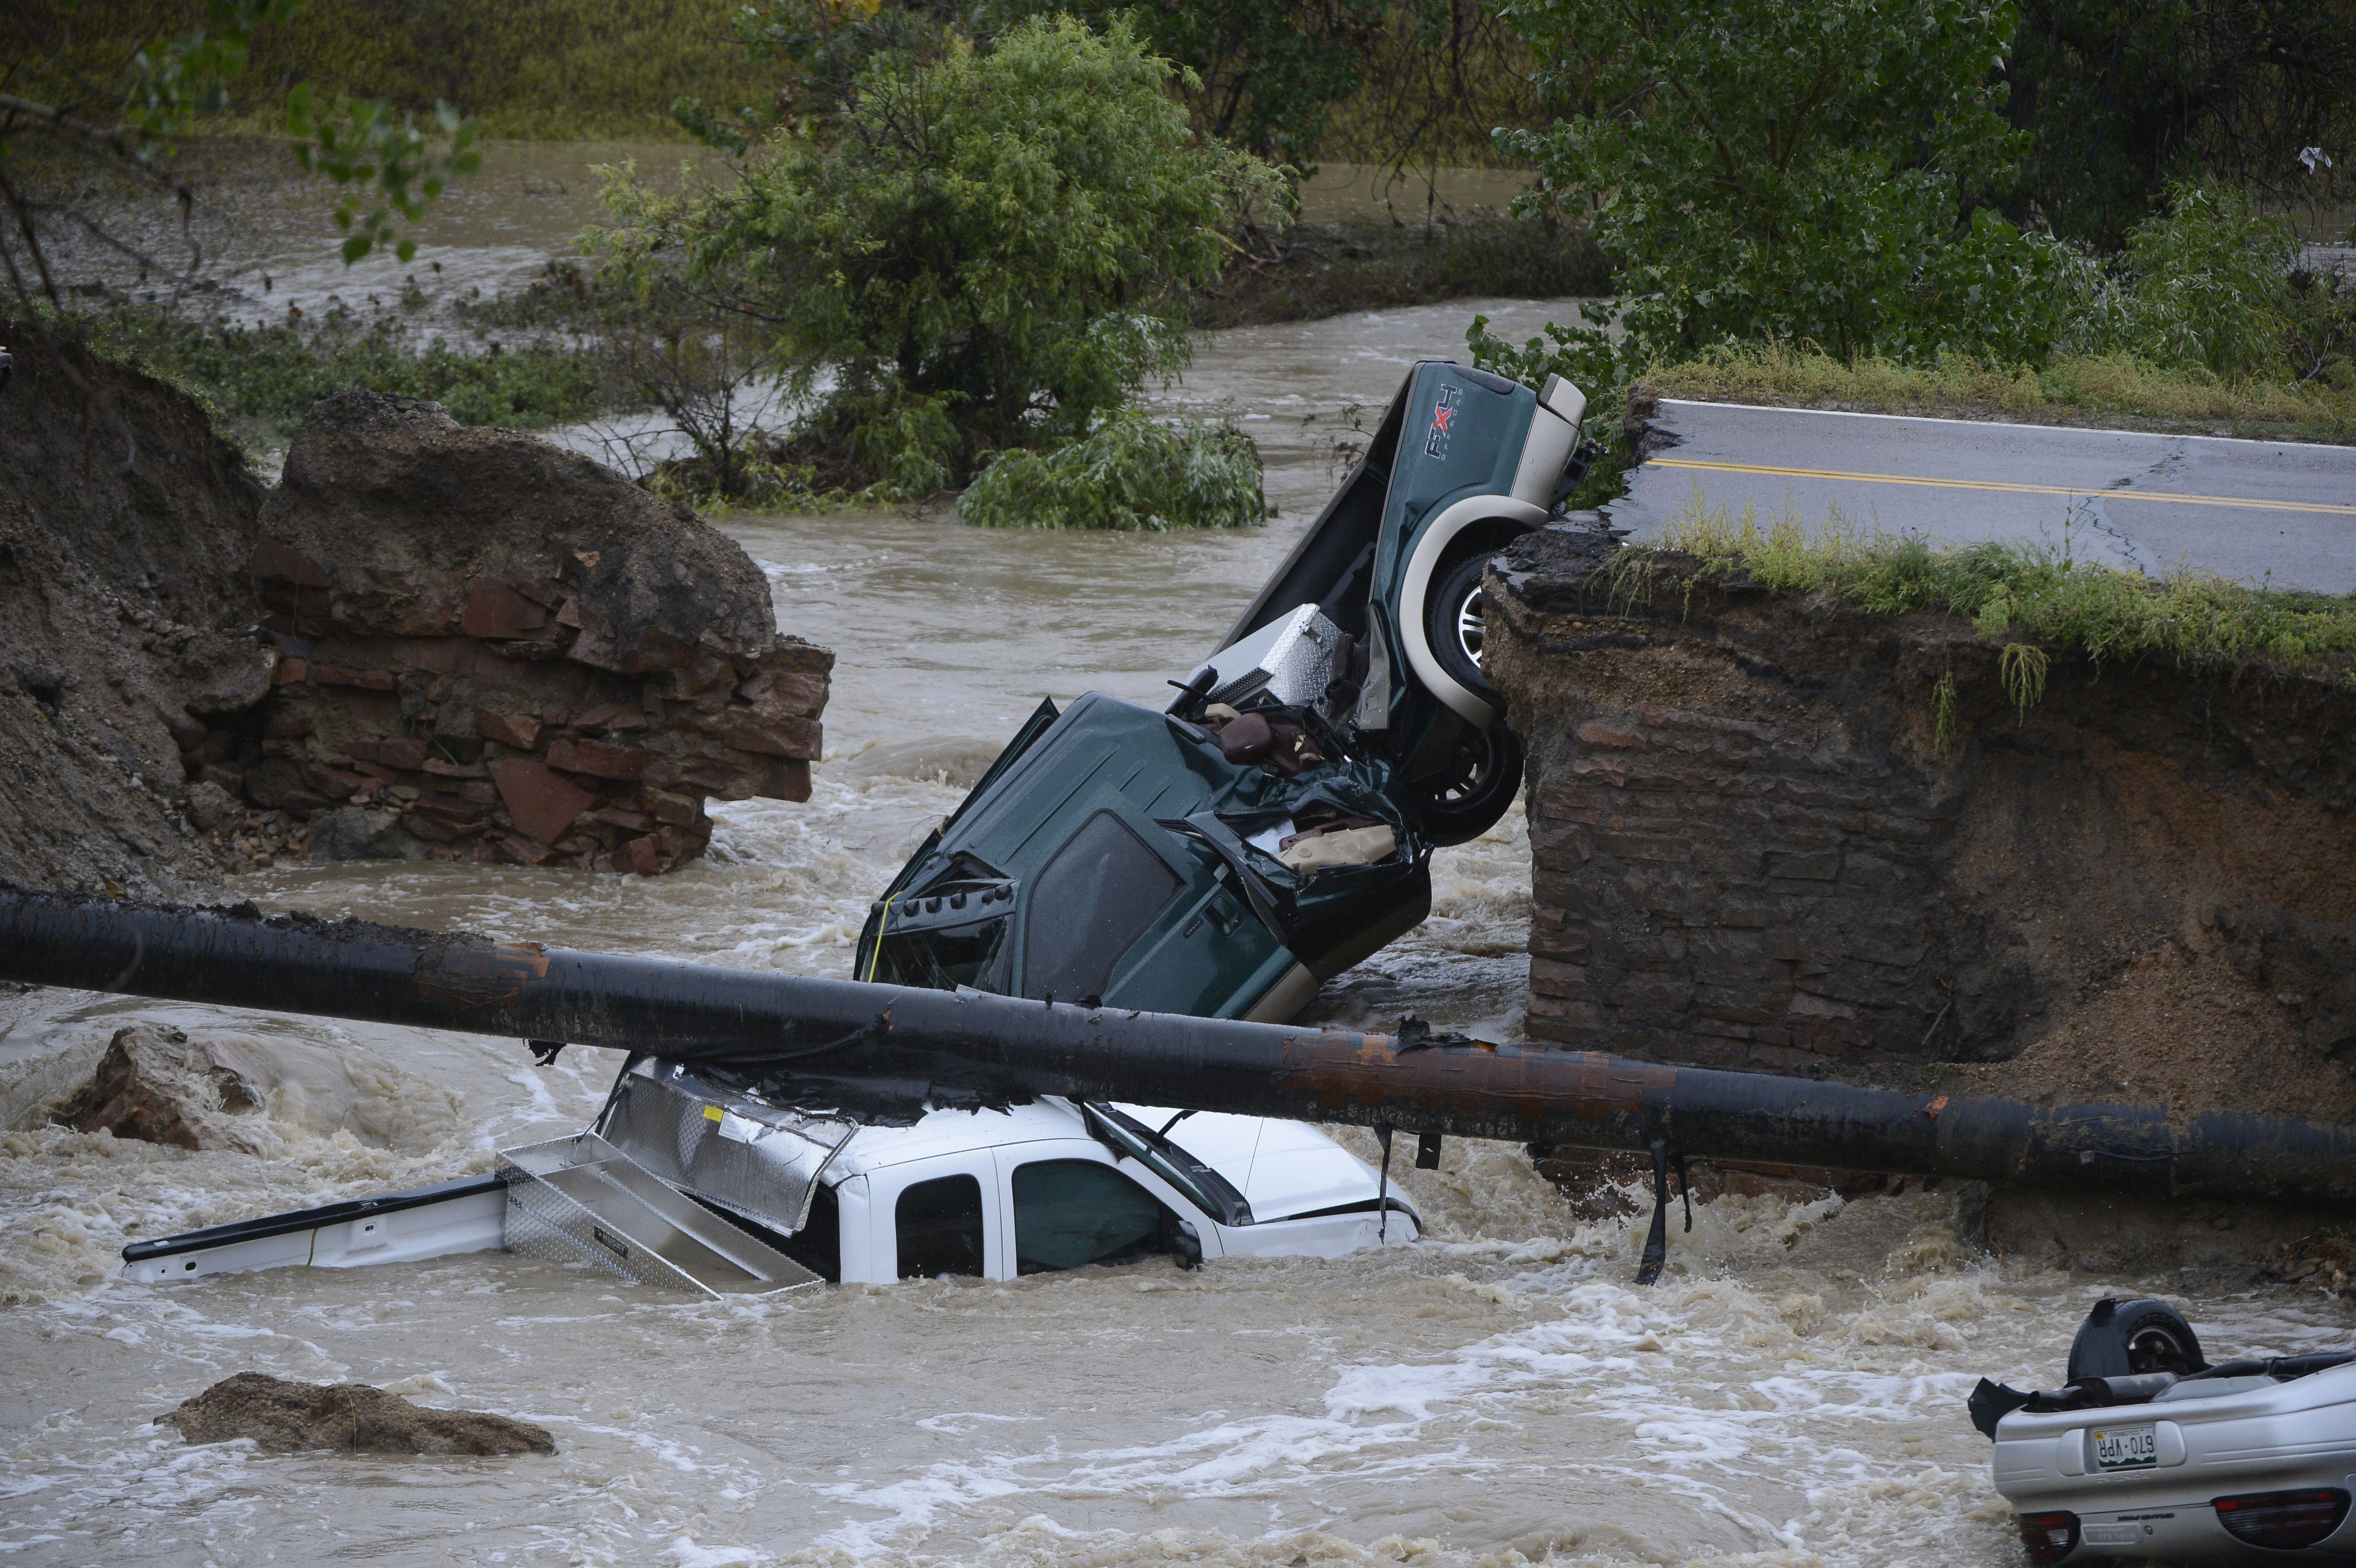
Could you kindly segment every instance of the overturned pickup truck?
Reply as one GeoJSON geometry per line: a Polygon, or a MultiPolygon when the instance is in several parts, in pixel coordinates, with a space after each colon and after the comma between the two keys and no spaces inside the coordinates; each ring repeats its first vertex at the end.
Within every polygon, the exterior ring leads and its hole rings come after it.
{"type": "MultiPolygon", "coordinates": [[[[856,953],[857,978],[1206,1017],[1289,1022],[1335,976],[1416,925],[1430,912],[1430,850],[1483,834],[1508,809],[1521,780],[1523,753],[1482,673],[1481,577],[1490,556],[1549,517],[1574,481],[1583,395],[1557,378],[1537,393],[1473,368],[1430,361],[1414,367],[1360,462],[1275,574],[1162,713],[1089,694],[1061,713],[1044,704],[875,904],[856,953]]],[[[633,1057],[591,1129],[506,1153],[492,1175],[135,1243],[123,1251],[128,1275],[153,1283],[256,1268],[401,1262],[504,1246],[691,1293],[720,1294],[948,1274],[996,1277],[1168,1254],[1186,1264],[1236,1255],[1333,1255],[1418,1234],[1417,1218],[1380,1177],[1314,1128],[1281,1121],[1044,1098],[1008,1109],[932,1109],[912,1117],[777,1094],[650,1056],[633,1057]]]]}
{"type": "Polygon", "coordinates": [[[1062,712],[1044,703],[941,829],[929,837],[872,910],[858,947],[856,978],[1255,1021],[1290,1022],[1328,980],[1413,928],[1430,913],[1430,850],[1479,837],[1507,811],[1522,780],[1523,752],[1482,669],[1481,580],[1489,558],[1552,515],[1575,481],[1583,394],[1556,377],[1538,392],[1452,362],[1415,366],[1357,465],[1227,635],[1161,713],[1090,693],[1062,712]]]}

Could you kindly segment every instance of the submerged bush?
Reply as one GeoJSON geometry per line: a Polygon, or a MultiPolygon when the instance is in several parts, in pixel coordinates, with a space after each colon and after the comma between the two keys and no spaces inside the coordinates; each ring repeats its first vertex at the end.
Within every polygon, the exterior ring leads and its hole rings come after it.
{"type": "Polygon", "coordinates": [[[1132,407],[1108,418],[1087,438],[1047,454],[1016,450],[1000,455],[964,492],[958,504],[964,520],[985,527],[1151,530],[1252,526],[1266,519],[1259,458],[1252,442],[1229,421],[1212,424],[1188,420],[1164,425],[1132,407]]]}

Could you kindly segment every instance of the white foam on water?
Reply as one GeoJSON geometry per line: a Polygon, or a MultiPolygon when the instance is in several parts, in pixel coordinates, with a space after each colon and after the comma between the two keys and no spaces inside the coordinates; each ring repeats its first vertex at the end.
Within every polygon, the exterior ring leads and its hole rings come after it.
{"type": "MultiPolygon", "coordinates": [[[[575,1047],[541,1069],[511,1041],[59,994],[11,1005],[0,1080],[0,1360],[12,1369],[0,1430],[0,1558],[30,1563],[315,1560],[842,1564],[1684,1564],[1746,1568],[2018,1563],[2018,1547],[1961,1401],[1976,1376],[2051,1381],[2088,1302],[2171,1282],[2083,1278],[1991,1262],[1957,1241],[1950,1198],[1723,1198],[1674,1221],[1662,1283],[1633,1286],[1651,1195],[1632,1183],[1629,1221],[1581,1221],[1515,1145],[1451,1139],[1430,1172],[1397,1150],[1390,1179],[1424,1219],[1424,1241],[1339,1260],[1232,1260],[1183,1275],[1161,1263],[1011,1281],[821,1288],[773,1298],[682,1304],[585,1270],[487,1253],[407,1268],[279,1271],[150,1288],[116,1277],[123,1242],[486,1170],[497,1147],[586,1124],[619,1057],[575,1047]],[[244,1444],[189,1448],[153,1417],[241,1370],[318,1381],[357,1381],[546,1425],[561,1451],[494,1462],[261,1455],[244,1444]],[[38,1115],[123,1025],[144,1018],[232,1041],[272,1083],[255,1149],[194,1152],[58,1130],[38,1115]]],[[[783,624],[843,655],[810,801],[720,804],[708,857],[662,880],[439,863],[278,868],[241,880],[241,892],[315,912],[811,975],[844,975],[871,901],[1039,699],[1098,688],[1145,701],[1215,638],[1330,485],[1329,417],[1354,398],[1380,404],[1413,357],[1451,351],[1477,303],[1248,331],[1208,348],[1171,406],[1258,413],[1280,523],[1220,539],[1029,537],[898,515],[730,521],[771,576],[783,624]]],[[[1435,856],[1433,918],[1321,997],[1318,1016],[1391,1023],[1404,1012],[1502,1040],[1518,1038],[1526,975],[1528,837],[1519,808],[1482,838],[1435,856]]],[[[2344,1346],[2352,1319],[2339,1300],[2244,1290],[2179,1298],[2214,1356],[2344,1346]]],[[[1526,334],[1560,309],[1524,302],[1500,330],[1526,334]]],[[[1341,1141],[1371,1163],[1375,1140],[1346,1128],[1341,1141]]]]}

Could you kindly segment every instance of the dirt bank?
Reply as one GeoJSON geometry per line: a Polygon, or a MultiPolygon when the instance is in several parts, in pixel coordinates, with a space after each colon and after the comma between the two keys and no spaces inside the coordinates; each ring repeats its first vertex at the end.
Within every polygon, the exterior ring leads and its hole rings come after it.
{"type": "Polygon", "coordinates": [[[260,699],[268,688],[262,653],[247,634],[256,611],[243,569],[255,543],[263,491],[195,401],[163,384],[65,348],[61,358],[41,351],[31,334],[0,324],[17,367],[0,400],[0,876],[34,885],[168,894],[201,885],[214,871],[214,859],[184,816],[179,736],[260,699]]]}
{"type": "Polygon", "coordinates": [[[1491,669],[1529,747],[1534,885],[1530,1029],[1533,1036],[1666,1061],[1997,1093],[2050,1103],[2106,1099],[2351,1120],[2356,1106],[2356,692],[2329,680],[2245,671],[2237,679],[2198,675],[2161,660],[2098,667],[2056,655],[2043,699],[2019,718],[2003,693],[1997,650],[1948,616],[1870,616],[1835,602],[1696,579],[1691,561],[1665,560],[1636,601],[1608,584],[1611,541],[1556,527],[1526,539],[1490,581],[1498,624],[1491,669]],[[1932,693],[1946,672],[1955,677],[1957,739],[1943,754],[1935,743],[1932,693]]]}
{"type": "Polygon", "coordinates": [[[458,855],[656,872],[700,854],[709,837],[708,798],[807,798],[832,656],[776,630],[767,581],[737,545],[594,463],[506,431],[462,431],[435,405],[352,391],[325,400],[305,422],[278,489],[266,493],[194,400],[155,379],[0,325],[16,348],[16,376],[0,400],[0,877],[29,885],[176,896],[281,853],[332,858],[458,855]]]}

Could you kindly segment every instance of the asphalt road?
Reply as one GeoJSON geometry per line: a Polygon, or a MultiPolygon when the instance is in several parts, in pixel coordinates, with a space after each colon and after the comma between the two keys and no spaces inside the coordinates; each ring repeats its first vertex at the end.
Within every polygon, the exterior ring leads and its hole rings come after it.
{"type": "Polygon", "coordinates": [[[1612,524],[1647,539],[1699,499],[1739,518],[1751,507],[1762,526],[1788,514],[1816,528],[1835,513],[1863,532],[1918,533],[1953,544],[1994,539],[2036,544],[2157,575],[2189,566],[2240,581],[2344,594],[2356,591],[2356,447],[1899,417],[1664,400],[1655,424],[1678,440],[1636,469],[1625,497],[1606,509],[1612,524]]]}

